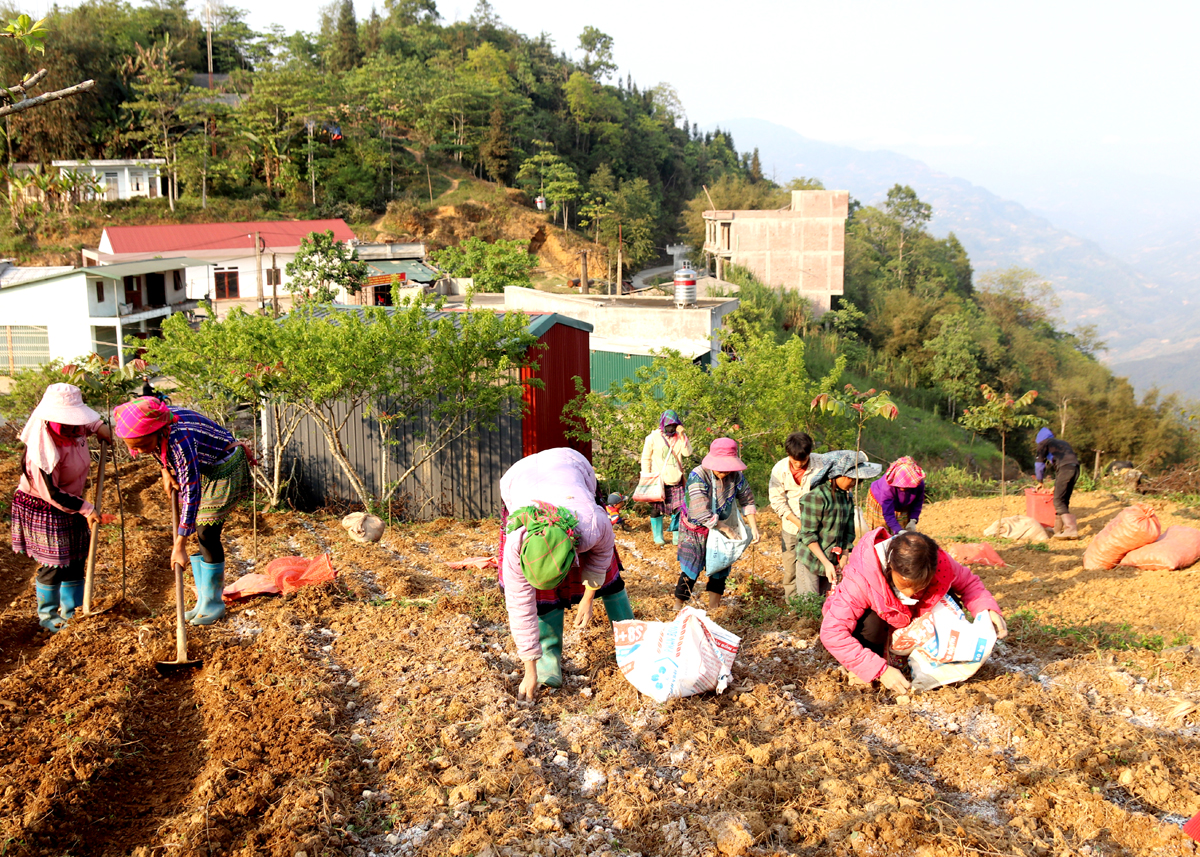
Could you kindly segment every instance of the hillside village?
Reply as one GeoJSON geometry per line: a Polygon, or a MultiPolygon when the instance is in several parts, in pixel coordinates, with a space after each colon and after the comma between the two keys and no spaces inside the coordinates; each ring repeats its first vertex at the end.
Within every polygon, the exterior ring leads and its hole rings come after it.
{"type": "Polygon", "coordinates": [[[200,20],[179,4],[115,5],[88,1],[39,21],[15,19],[0,46],[0,76],[23,82],[0,107],[12,130],[3,169],[9,221],[0,231],[0,517],[14,549],[0,552],[0,854],[410,857],[414,855],[831,855],[1177,857],[1200,850],[1200,524],[1200,452],[1190,402],[1135,390],[1101,363],[1097,331],[1063,321],[1052,285],[1029,267],[977,270],[958,237],[933,235],[934,208],[899,180],[875,206],[815,176],[778,184],[765,174],[759,151],[692,124],[669,83],[647,88],[617,73],[611,37],[587,26],[572,54],[507,27],[484,0],[467,21],[445,21],[432,0],[393,3],[359,21],[349,0],[325,8],[318,33],[253,33],[238,10],[220,7],[200,20]],[[959,613],[952,636],[933,630],[933,613],[959,613]],[[983,642],[961,658],[952,649],[969,627],[983,642]],[[910,656],[902,632],[929,627],[910,656]],[[686,689],[689,668],[709,683],[686,689]]]}

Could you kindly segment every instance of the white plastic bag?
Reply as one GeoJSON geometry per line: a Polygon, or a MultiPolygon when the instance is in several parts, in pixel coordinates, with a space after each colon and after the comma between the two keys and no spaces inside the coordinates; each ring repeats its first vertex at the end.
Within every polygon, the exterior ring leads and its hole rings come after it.
{"type": "Polygon", "coordinates": [[[617,664],[634,688],[659,702],[713,690],[721,694],[732,680],[732,668],[741,639],[708,619],[704,611],[685,606],[671,623],[631,620],[613,623],[617,664]]]}
{"type": "Polygon", "coordinates": [[[739,534],[737,539],[732,539],[713,528],[709,528],[706,546],[706,573],[710,575],[714,573],[730,567],[736,560],[740,558],[750,543],[752,538],[741,516],[739,507],[735,504],[726,522],[732,521],[734,531],[739,534]]]}
{"type": "Polygon", "coordinates": [[[992,652],[997,638],[995,629],[986,611],[981,612],[972,623],[954,599],[947,594],[926,614],[920,617],[909,626],[893,633],[892,649],[900,654],[909,653],[909,662],[913,675],[912,688],[920,691],[964,680],[975,674],[992,652]]]}

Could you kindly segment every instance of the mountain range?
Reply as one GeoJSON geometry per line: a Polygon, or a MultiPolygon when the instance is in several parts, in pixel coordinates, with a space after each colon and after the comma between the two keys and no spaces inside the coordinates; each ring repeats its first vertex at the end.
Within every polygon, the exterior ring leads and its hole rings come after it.
{"type": "MultiPolygon", "coordinates": [[[[1092,324],[1108,349],[1102,358],[1119,374],[1127,374],[1141,393],[1156,383],[1165,391],[1200,398],[1200,372],[1186,370],[1200,358],[1200,232],[1181,223],[1175,231],[1161,229],[1125,243],[1121,260],[1094,241],[1058,227],[1045,217],[966,180],[937,171],[919,160],[890,151],[869,151],[809,139],[784,126],[758,119],[735,119],[716,124],[731,134],[739,151],[758,149],[764,172],[781,184],[800,175],[820,179],[827,188],[844,189],[866,205],[884,201],[888,189],[897,183],[911,186],[922,200],[933,205],[932,231],[942,236],[952,231],[967,249],[977,274],[1014,265],[1032,269],[1052,284],[1060,300],[1059,325],[1069,331],[1092,324]]],[[[1141,221],[1129,225],[1130,236],[1145,224],[1141,221]]]]}

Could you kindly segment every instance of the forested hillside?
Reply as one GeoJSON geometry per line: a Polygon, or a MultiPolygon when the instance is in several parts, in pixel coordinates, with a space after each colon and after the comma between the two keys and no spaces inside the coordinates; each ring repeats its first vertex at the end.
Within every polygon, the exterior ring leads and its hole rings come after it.
{"type": "MultiPolygon", "coordinates": [[[[0,75],[14,81],[40,63],[50,70],[47,87],[95,78],[95,92],[12,117],[7,160],[46,162],[55,158],[161,157],[168,159],[172,207],[217,197],[255,200],[264,210],[362,220],[394,203],[433,201],[430,164],[455,164],[481,178],[544,196],[556,221],[612,245],[620,228],[631,265],[651,258],[673,230],[681,207],[717,177],[748,172],[751,159],[738,155],[727,135],[691,128],[670,85],[645,86],[616,74],[610,36],[589,26],[576,45],[556,46],[547,36],[528,38],[504,26],[484,0],[468,21],[443,24],[433,0],[397,0],[365,21],[357,21],[350,0],[328,6],[316,34],[275,27],[268,33],[253,33],[233,8],[220,12],[212,32],[213,91],[208,89],[206,29],[181,0],[139,6],[95,0],[51,13],[45,57],[31,57],[12,44],[0,45],[0,75]]],[[[16,230],[35,227],[14,213],[16,230]]]]}

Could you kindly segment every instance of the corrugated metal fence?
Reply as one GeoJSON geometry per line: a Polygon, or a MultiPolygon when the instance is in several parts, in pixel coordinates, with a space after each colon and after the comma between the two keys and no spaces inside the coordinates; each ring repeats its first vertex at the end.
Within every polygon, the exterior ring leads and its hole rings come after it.
{"type": "MultiPolygon", "coordinates": [[[[393,498],[393,513],[407,520],[428,520],[441,516],[472,518],[500,515],[499,481],[502,474],[522,456],[522,422],[519,402],[499,420],[495,430],[472,429],[418,469],[399,486],[393,498]]],[[[285,453],[283,473],[290,476],[289,499],[300,508],[313,508],[332,503],[359,506],[359,500],[342,469],[329,452],[322,430],[309,416],[304,418],[285,453]]],[[[392,442],[386,448],[380,436],[378,420],[364,417],[360,407],[349,418],[341,434],[347,459],[364,481],[369,495],[382,494],[381,463],[386,453],[388,461],[388,481],[394,480],[410,465],[430,427],[428,422],[393,425],[392,442]]]]}

